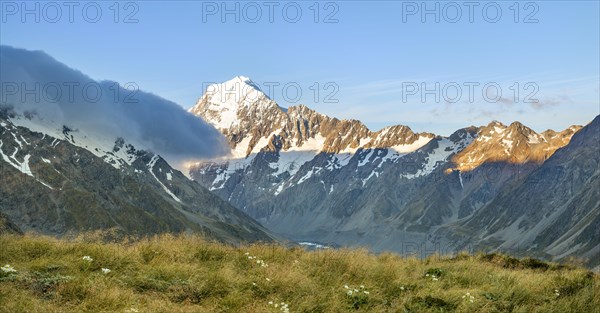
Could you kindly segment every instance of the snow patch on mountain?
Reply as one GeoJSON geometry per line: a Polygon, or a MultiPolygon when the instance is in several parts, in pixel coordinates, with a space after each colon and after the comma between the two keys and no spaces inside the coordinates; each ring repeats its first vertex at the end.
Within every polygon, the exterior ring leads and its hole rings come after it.
{"type": "Polygon", "coordinates": [[[308,162],[313,160],[316,155],[315,153],[308,151],[287,151],[285,152],[279,152],[279,158],[277,162],[269,163],[269,166],[277,171],[272,174],[273,176],[277,176],[285,172],[289,172],[290,176],[294,176],[298,171],[302,165],[308,162]]]}
{"type": "MultiPolygon", "coordinates": [[[[22,139],[20,141],[14,132],[16,129],[13,123],[12,125],[2,122],[2,128],[6,131],[8,131],[13,138],[13,140],[18,146],[14,150],[10,156],[4,153],[4,149],[5,143],[0,139],[0,155],[4,161],[16,169],[20,172],[28,176],[32,177],[39,183],[50,189],[54,190],[56,189],[39,179],[32,171],[30,167],[30,162],[32,155],[28,153],[22,157],[22,162],[17,158],[17,154],[22,151],[27,151],[27,149],[35,149],[35,147],[29,147],[32,145],[21,135],[18,136],[22,139]]],[[[49,163],[50,161],[43,158],[39,158],[45,163],[49,163]]]]}
{"type": "Polygon", "coordinates": [[[147,165],[148,169],[149,172],[163,189],[169,195],[176,201],[180,203],[182,203],[182,201],[165,186],[156,176],[153,171],[155,165],[159,158],[159,156],[155,154],[147,165]]]}
{"type": "Polygon", "coordinates": [[[417,140],[410,144],[398,145],[393,146],[389,148],[390,150],[394,151],[399,154],[404,154],[409,153],[415,151],[430,142],[433,138],[428,136],[420,136],[417,140]]]}
{"type": "Polygon", "coordinates": [[[301,184],[305,181],[307,180],[315,174],[315,169],[311,169],[302,177],[298,180],[297,184],[301,184]]]}
{"type": "Polygon", "coordinates": [[[307,140],[301,144],[297,142],[296,141],[296,146],[293,146],[289,149],[285,151],[307,151],[320,152],[323,148],[326,138],[324,137],[320,134],[316,134],[315,137],[312,137],[307,140]]]}
{"type": "Polygon", "coordinates": [[[431,173],[441,164],[447,161],[450,156],[458,151],[459,146],[450,140],[446,138],[442,138],[438,143],[438,147],[428,154],[426,162],[421,170],[417,172],[416,177],[427,175],[431,173]]]}
{"type": "Polygon", "coordinates": [[[29,160],[31,156],[29,154],[24,157],[22,162],[18,161],[16,157],[16,155],[20,149],[16,148],[11,156],[5,155],[2,149],[4,143],[0,140],[0,153],[2,157],[3,160],[18,170],[22,173],[29,176],[33,177],[33,174],[29,166],[29,160]]]}
{"type": "Polygon", "coordinates": [[[379,177],[379,173],[375,171],[372,171],[366,179],[362,179],[361,182],[362,180],[362,187],[364,187],[367,182],[372,178],[370,177],[376,176],[377,179],[379,177]]]}
{"type": "Polygon", "coordinates": [[[364,157],[361,158],[357,166],[357,167],[361,167],[370,162],[371,155],[372,155],[375,150],[371,149],[369,149],[364,156],[364,157]]]}

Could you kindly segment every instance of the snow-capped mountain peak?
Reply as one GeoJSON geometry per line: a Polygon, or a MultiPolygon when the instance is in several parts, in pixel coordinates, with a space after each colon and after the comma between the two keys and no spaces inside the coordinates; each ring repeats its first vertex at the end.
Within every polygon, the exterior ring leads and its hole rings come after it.
{"type": "Polygon", "coordinates": [[[261,96],[267,96],[262,92],[261,88],[248,77],[244,76],[237,76],[232,79],[223,83],[217,84],[212,84],[207,87],[207,94],[220,96],[222,102],[232,98],[242,104],[251,104],[252,96],[257,98],[261,96]],[[250,101],[242,102],[242,98],[249,98],[250,101]]]}
{"type": "Polygon", "coordinates": [[[239,118],[245,115],[248,116],[251,111],[258,111],[262,113],[267,110],[282,110],[249,78],[244,76],[237,76],[230,80],[219,84],[212,84],[208,86],[204,95],[197,101],[196,105],[189,109],[190,113],[202,117],[218,129],[222,131],[239,125],[239,118]]]}
{"type": "Polygon", "coordinates": [[[416,150],[435,137],[430,133],[415,134],[406,126],[401,125],[391,126],[374,133],[358,120],[340,120],[320,113],[302,104],[283,109],[274,101],[264,94],[250,78],[238,76],[226,82],[209,86],[206,92],[188,112],[201,117],[221,131],[228,138],[234,157],[244,158],[263,149],[287,151],[306,151],[334,153],[353,153],[362,148],[391,148],[399,152],[404,153],[416,150]]]}

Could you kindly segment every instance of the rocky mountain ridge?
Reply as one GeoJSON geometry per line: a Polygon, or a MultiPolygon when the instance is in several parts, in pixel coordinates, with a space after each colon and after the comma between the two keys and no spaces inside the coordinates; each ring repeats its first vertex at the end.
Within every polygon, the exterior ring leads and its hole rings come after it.
{"type": "Polygon", "coordinates": [[[573,134],[581,128],[581,126],[574,125],[560,132],[549,130],[539,134],[519,122],[513,122],[508,126],[496,121],[494,121],[484,127],[480,127],[478,132],[477,137],[472,144],[467,147],[453,158],[453,162],[457,164],[457,168],[462,171],[468,171],[477,167],[486,162],[507,162],[517,164],[521,164],[529,162],[540,164],[547,159],[559,148],[567,144],[573,134]]]}
{"type": "Polygon", "coordinates": [[[385,128],[376,132],[371,131],[358,120],[341,120],[321,114],[303,105],[293,106],[284,110],[280,107],[257,87],[249,78],[239,76],[226,82],[209,86],[206,92],[188,112],[203,118],[222,132],[227,138],[233,151],[233,157],[244,158],[263,149],[274,151],[310,151],[332,153],[352,153],[361,148],[393,148],[400,152],[417,149],[435,136],[429,133],[415,134],[409,127],[400,125],[385,128]]]}

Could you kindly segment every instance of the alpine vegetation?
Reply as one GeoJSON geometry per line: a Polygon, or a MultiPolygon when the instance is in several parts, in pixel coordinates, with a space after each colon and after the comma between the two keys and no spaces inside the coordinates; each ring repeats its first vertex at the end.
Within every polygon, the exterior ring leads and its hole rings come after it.
{"type": "Polygon", "coordinates": [[[431,256],[425,259],[403,257],[392,253],[373,254],[365,250],[332,249],[316,250],[268,244],[235,246],[213,242],[197,236],[186,235],[178,236],[165,235],[138,240],[112,240],[93,234],[70,239],[59,239],[34,235],[0,235],[0,263],[5,264],[0,271],[0,312],[86,312],[268,312],[279,313],[302,312],[595,312],[600,305],[600,277],[586,269],[572,265],[562,265],[529,259],[517,259],[499,254],[459,255],[452,257],[431,256]]]}

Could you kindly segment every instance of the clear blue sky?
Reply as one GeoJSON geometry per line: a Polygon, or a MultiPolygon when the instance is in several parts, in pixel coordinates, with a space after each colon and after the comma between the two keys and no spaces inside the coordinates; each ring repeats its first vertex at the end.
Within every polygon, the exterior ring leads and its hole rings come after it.
{"type": "MultiPolygon", "coordinates": [[[[432,14],[423,23],[419,15],[409,15],[402,21],[408,3],[385,1],[346,1],[327,7],[320,1],[319,23],[315,23],[313,1],[298,3],[303,13],[296,24],[284,20],[283,1],[274,10],[274,22],[269,22],[269,7],[258,1],[262,14],[256,23],[247,22],[256,16],[254,7],[247,7],[247,15],[243,15],[244,2],[240,2],[240,22],[236,24],[234,14],[222,21],[220,15],[206,15],[206,10],[222,2],[178,1],[156,1],[136,2],[135,24],[122,22],[135,8],[120,6],[119,24],[114,22],[113,1],[99,2],[103,15],[96,24],[83,20],[83,2],[73,10],[74,23],[69,23],[68,8],[64,5],[58,23],[47,23],[56,16],[51,6],[38,24],[30,14],[23,24],[19,11],[13,15],[7,1],[2,1],[1,44],[34,50],[43,50],[62,62],[95,78],[137,83],[141,89],[155,93],[188,108],[201,96],[203,83],[224,81],[238,75],[248,76],[260,85],[266,82],[298,83],[303,93],[300,102],[323,113],[337,117],[360,119],[373,129],[394,124],[405,124],[418,131],[430,131],[446,135],[459,127],[485,124],[494,119],[507,123],[518,120],[539,131],[549,128],[562,129],[569,125],[586,123],[599,113],[600,33],[598,1],[538,1],[535,7],[525,7],[525,2],[520,3],[518,23],[514,21],[513,1],[498,3],[503,13],[496,24],[486,21],[482,12],[485,2],[474,8],[473,23],[469,22],[469,9],[460,1],[462,15],[455,24],[443,20],[456,16],[451,6],[443,16],[444,2],[440,2],[440,23],[436,23],[432,14]],[[401,99],[410,82],[434,88],[436,81],[442,86],[453,82],[462,86],[462,96],[457,103],[435,102],[432,95],[422,102],[418,94],[401,99]],[[494,81],[502,88],[502,98],[494,104],[483,101],[481,85],[494,81]],[[539,88],[533,97],[541,102],[536,104],[524,103],[522,98],[535,89],[524,89],[526,82],[534,82],[539,88]],[[325,103],[323,97],[334,89],[322,90],[328,81],[340,87],[334,98],[339,103],[325,103]],[[469,103],[465,82],[476,82],[474,101],[469,103]],[[513,91],[515,82],[519,82],[520,102],[513,103],[513,91]],[[311,88],[317,81],[322,91],[316,103],[311,88]],[[337,19],[338,23],[324,23],[326,16],[338,9],[331,19],[337,19]],[[529,13],[538,23],[522,23],[529,13]]],[[[271,96],[283,106],[288,106],[280,86],[271,96]]],[[[288,6],[288,19],[294,19],[294,8],[288,6]]],[[[488,9],[487,19],[494,18],[494,8],[488,9]]],[[[87,18],[94,18],[94,12],[89,8],[87,18]]],[[[228,7],[233,8],[236,2],[227,2],[228,7]]],[[[434,8],[435,2],[428,2],[430,8],[434,8]]],[[[46,3],[40,2],[40,12],[46,3]]]]}

